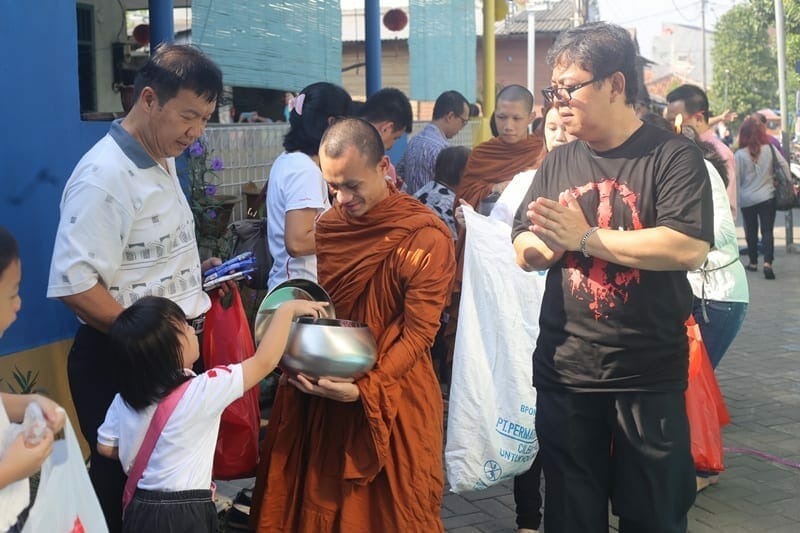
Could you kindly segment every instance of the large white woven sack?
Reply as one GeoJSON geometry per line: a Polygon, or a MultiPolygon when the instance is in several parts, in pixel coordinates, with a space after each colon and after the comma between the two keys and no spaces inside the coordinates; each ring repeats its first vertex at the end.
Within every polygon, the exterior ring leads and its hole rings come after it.
{"type": "Polygon", "coordinates": [[[535,417],[536,393],[532,385],[532,353],[538,333],[538,322],[545,277],[543,272],[526,273],[516,265],[514,250],[510,240],[510,227],[501,221],[485,217],[465,206],[466,236],[463,278],[450,390],[445,461],[448,482],[453,492],[484,489],[528,470],[538,450],[534,421],[535,417]]]}

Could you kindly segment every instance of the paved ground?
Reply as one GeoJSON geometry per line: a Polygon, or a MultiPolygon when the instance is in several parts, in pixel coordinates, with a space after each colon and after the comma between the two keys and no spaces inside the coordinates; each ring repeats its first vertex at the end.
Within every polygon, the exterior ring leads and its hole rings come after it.
{"type": "MultiPolygon", "coordinates": [[[[720,483],[700,493],[690,513],[689,529],[691,533],[716,532],[800,532],[800,423],[800,253],[786,254],[782,214],[778,214],[776,224],[776,258],[774,264],[777,281],[766,281],[761,271],[749,274],[751,301],[745,322],[737,338],[717,369],[717,375],[733,421],[724,431],[726,471],[721,475],[720,483]]],[[[510,481],[488,490],[464,494],[445,493],[442,515],[448,533],[511,532],[515,530],[514,505],[510,481]]],[[[246,481],[221,486],[220,493],[232,496],[246,481]]],[[[795,223],[795,242],[800,241],[800,224],[795,223]]],[[[795,210],[795,217],[800,219],[800,210],[795,210]]]]}

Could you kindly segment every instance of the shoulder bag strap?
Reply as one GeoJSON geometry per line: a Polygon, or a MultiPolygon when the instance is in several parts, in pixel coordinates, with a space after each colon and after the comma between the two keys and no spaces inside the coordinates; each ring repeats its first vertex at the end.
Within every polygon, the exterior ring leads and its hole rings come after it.
{"type": "Polygon", "coordinates": [[[777,162],[776,151],[773,145],[770,143],[769,145],[771,153],[773,177],[777,176],[776,175],[776,168],[777,162]]]}
{"type": "Polygon", "coordinates": [[[147,465],[156,443],[172,413],[191,382],[190,378],[176,388],[159,403],[152,418],[144,439],[136,455],[133,466],[128,476],[122,497],[123,515],[134,494],[138,484],[147,465]]]}

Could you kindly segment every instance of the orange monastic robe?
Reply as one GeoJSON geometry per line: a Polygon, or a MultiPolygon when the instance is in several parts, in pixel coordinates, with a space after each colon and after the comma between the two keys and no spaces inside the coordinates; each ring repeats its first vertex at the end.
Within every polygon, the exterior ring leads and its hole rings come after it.
{"type": "MultiPolygon", "coordinates": [[[[509,181],[517,174],[526,170],[538,168],[546,153],[542,137],[535,135],[513,144],[504,143],[500,138],[493,138],[477,146],[471,153],[456,194],[454,209],[460,205],[459,199],[463,199],[476,209],[481,200],[489,196],[494,185],[509,181]]],[[[447,352],[447,367],[451,364],[457,325],[458,307],[460,303],[460,291],[463,267],[465,236],[465,229],[460,226],[456,247],[456,277],[453,294],[447,309],[449,318],[444,335],[447,352]]],[[[449,380],[448,374],[442,379],[449,380]]]]}
{"type": "Polygon", "coordinates": [[[458,200],[462,198],[476,209],[479,202],[490,194],[494,185],[509,181],[517,174],[525,170],[537,168],[546,153],[544,149],[543,139],[539,136],[530,136],[525,139],[513,144],[507,144],[499,138],[493,138],[477,146],[470,155],[462,178],[458,186],[454,209],[460,205],[458,200]]]}
{"type": "Polygon", "coordinates": [[[377,341],[379,355],[375,368],[357,381],[361,399],[352,403],[343,403],[302,393],[290,385],[279,386],[262,453],[256,498],[260,500],[259,531],[324,533],[442,532],[440,512],[443,489],[443,410],[440,387],[432,367],[430,349],[439,325],[440,314],[450,290],[455,265],[451,232],[426,206],[391,187],[390,195],[361,218],[351,219],[337,206],[325,213],[317,223],[316,238],[319,283],[331,294],[337,317],[367,322],[377,341]]]}

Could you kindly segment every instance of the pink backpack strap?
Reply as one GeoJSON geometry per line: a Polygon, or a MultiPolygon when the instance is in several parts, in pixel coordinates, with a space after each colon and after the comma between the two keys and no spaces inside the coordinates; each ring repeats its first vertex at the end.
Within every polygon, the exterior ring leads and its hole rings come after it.
{"type": "Polygon", "coordinates": [[[191,382],[190,378],[176,388],[160,402],[155,411],[141,446],[135,458],[133,466],[129,473],[122,497],[123,516],[128,505],[131,501],[156,444],[169,418],[191,382]]]}

